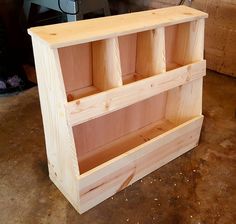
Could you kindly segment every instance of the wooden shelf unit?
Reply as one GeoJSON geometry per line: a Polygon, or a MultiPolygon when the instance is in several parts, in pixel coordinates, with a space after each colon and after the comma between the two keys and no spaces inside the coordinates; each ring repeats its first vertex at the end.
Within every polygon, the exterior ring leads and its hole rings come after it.
{"type": "Polygon", "coordinates": [[[203,59],[204,37],[204,21],[208,14],[183,6],[167,8],[83,21],[31,28],[29,32],[32,38],[45,136],[50,178],[80,214],[84,212],[141,178],[196,146],[198,142],[203,119],[202,112],[202,80],[206,72],[206,63],[203,59]]]}

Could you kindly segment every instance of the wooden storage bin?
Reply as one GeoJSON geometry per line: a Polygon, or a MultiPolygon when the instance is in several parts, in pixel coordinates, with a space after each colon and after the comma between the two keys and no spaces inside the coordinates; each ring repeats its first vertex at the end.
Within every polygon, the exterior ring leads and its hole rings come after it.
{"type": "Polygon", "coordinates": [[[198,142],[203,119],[202,112],[202,80],[206,70],[206,64],[203,58],[204,34],[204,20],[208,14],[183,6],[168,8],[90,20],[48,26],[31,28],[29,32],[32,38],[39,90],[45,135],[48,161],[49,173],[51,179],[80,214],[86,211],[144,176],[196,146],[198,142]]]}

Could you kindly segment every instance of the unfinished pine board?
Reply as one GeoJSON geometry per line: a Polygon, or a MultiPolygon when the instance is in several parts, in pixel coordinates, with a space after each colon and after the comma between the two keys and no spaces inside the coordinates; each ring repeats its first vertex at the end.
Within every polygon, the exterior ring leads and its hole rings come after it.
{"type": "Polygon", "coordinates": [[[98,19],[33,28],[29,30],[32,38],[43,120],[50,178],[80,214],[84,212],[153,171],[196,146],[198,142],[203,119],[202,112],[202,80],[206,73],[206,62],[203,58],[204,32],[204,19],[208,16],[202,12],[186,7],[181,6],[170,8],[129,14],[98,19]]]}
{"type": "Polygon", "coordinates": [[[122,86],[122,77],[120,59],[119,46],[118,39],[116,36],[115,38],[111,38],[104,40],[97,41],[92,43],[92,48],[93,48],[92,52],[93,56],[93,85],[99,89],[100,90],[107,90],[116,87],[122,86]]]}
{"type": "Polygon", "coordinates": [[[154,29],[160,26],[165,26],[188,22],[203,18],[207,18],[207,14],[203,12],[184,6],[178,6],[174,7],[171,7],[167,9],[160,9],[152,10],[141,12],[122,15],[114,16],[107,18],[101,18],[81,21],[79,22],[70,22],[65,27],[65,24],[61,24],[45,26],[43,28],[39,27],[30,28],[29,33],[32,35],[36,35],[39,40],[42,41],[50,47],[53,48],[59,48],[78,44],[83,43],[125,35],[144,31],[154,29]]]}
{"type": "Polygon", "coordinates": [[[156,28],[156,29],[138,33],[137,40],[137,50],[136,73],[141,74],[145,77],[147,77],[163,73],[166,71],[165,53],[165,31],[164,27],[160,27],[162,28],[156,28]]]}
{"type": "Polygon", "coordinates": [[[49,174],[51,179],[56,185],[63,192],[66,197],[75,208],[77,207],[79,198],[77,186],[77,178],[79,175],[79,169],[77,161],[76,150],[72,130],[68,125],[66,119],[65,111],[64,106],[67,102],[65,89],[63,81],[63,77],[61,72],[58,51],[49,49],[44,45],[42,45],[38,42],[33,40],[33,47],[36,70],[39,90],[40,102],[42,113],[46,144],[49,174]]]}

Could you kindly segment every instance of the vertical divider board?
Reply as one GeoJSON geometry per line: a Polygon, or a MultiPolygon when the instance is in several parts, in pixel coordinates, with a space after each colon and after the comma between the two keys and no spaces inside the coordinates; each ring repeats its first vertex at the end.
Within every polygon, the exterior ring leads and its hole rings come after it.
{"type": "Polygon", "coordinates": [[[165,49],[165,29],[164,27],[160,27],[153,30],[146,31],[144,32],[138,33],[137,42],[137,52],[136,71],[137,73],[142,75],[145,77],[154,76],[152,75],[157,75],[166,71],[165,49]]]}
{"type": "Polygon", "coordinates": [[[173,7],[123,15],[42,27],[36,27],[28,30],[32,38],[45,136],[49,171],[49,175],[51,179],[80,214],[84,212],[153,171],[196,146],[198,142],[203,119],[202,112],[202,82],[206,67],[206,63],[203,59],[204,33],[204,20],[208,14],[183,6],[173,7]]]}
{"type": "Polygon", "coordinates": [[[118,37],[108,39],[104,40],[96,41],[92,43],[93,66],[93,85],[99,89],[99,90],[104,91],[113,88],[118,87],[123,85],[122,78],[121,67],[118,37]]]}

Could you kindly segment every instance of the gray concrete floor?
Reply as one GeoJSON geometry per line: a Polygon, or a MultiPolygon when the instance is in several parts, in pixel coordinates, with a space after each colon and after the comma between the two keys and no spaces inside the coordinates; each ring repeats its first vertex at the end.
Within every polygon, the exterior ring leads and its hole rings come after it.
{"type": "Polygon", "coordinates": [[[196,148],[161,168],[82,215],[78,214],[48,178],[47,163],[40,108],[37,88],[33,88],[18,95],[0,98],[0,224],[16,224],[20,223],[27,224],[53,224],[75,223],[80,224],[120,224],[124,223],[141,224],[159,223],[164,224],[231,224],[236,222],[236,85],[235,79],[209,71],[204,83],[204,94],[203,111],[205,118],[200,143],[196,148]]]}

